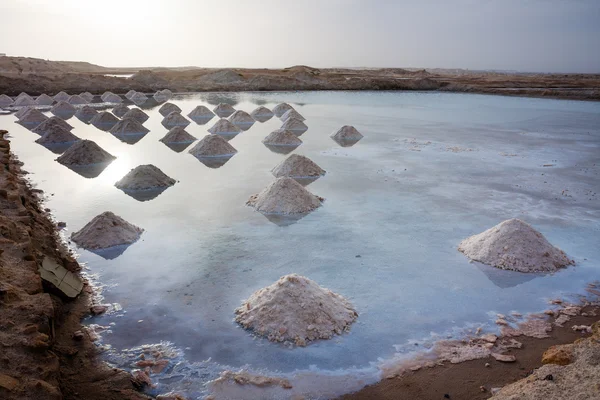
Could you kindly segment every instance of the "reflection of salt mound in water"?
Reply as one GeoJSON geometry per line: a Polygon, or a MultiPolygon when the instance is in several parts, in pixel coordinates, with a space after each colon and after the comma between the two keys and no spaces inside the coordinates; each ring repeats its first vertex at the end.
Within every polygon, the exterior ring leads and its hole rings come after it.
{"type": "Polygon", "coordinates": [[[173,96],[173,92],[171,90],[167,89],[162,89],[164,90],[160,91],[166,98],[168,100],[173,96]]]}
{"type": "Polygon", "coordinates": [[[20,93],[14,101],[13,106],[18,107],[31,106],[36,104],[33,98],[27,94],[25,93],[20,93]]]}
{"type": "Polygon", "coordinates": [[[94,95],[89,92],[83,92],[79,95],[89,103],[93,101],[94,97],[94,95]]]}
{"type": "Polygon", "coordinates": [[[505,288],[514,287],[545,275],[541,273],[520,273],[508,270],[504,270],[480,263],[475,263],[478,269],[495,285],[500,288],[505,288]]]}
{"type": "Polygon", "coordinates": [[[4,94],[0,94],[0,107],[7,107],[13,105],[14,102],[12,98],[4,94]]]}
{"type": "Polygon", "coordinates": [[[199,141],[189,152],[191,154],[198,158],[211,157],[228,158],[237,153],[237,150],[225,140],[225,139],[218,135],[207,135],[199,141]]]}
{"type": "Polygon", "coordinates": [[[220,119],[217,123],[207,130],[212,134],[230,136],[234,136],[240,133],[241,129],[232,123],[228,120],[224,119],[220,119]]]}
{"type": "Polygon", "coordinates": [[[499,268],[523,272],[553,272],[574,262],[568,258],[563,251],[551,245],[542,234],[526,223],[518,219],[511,219],[502,222],[496,226],[481,233],[470,237],[461,242],[458,249],[471,259],[499,268]]]}
{"type": "Polygon", "coordinates": [[[67,93],[63,91],[61,91],[54,96],[54,100],[58,102],[62,101],[66,101],[69,99],[70,95],[67,93]]]}
{"type": "Polygon", "coordinates": [[[250,115],[253,119],[262,123],[267,121],[273,117],[273,112],[267,108],[263,106],[259,106],[259,107],[252,111],[250,115]]]}
{"type": "Polygon", "coordinates": [[[32,131],[33,132],[42,135],[57,126],[67,131],[70,131],[74,128],[70,124],[63,120],[55,116],[54,116],[47,119],[43,122],[36,126],[32,131]]]}
{"type": "Polygon", "coordinates": [[[172,112],[178,112],[180,113],[182,111],[181,108],[176,105],[172,103],[166,103],[160,107],[158,111],[164,118],[172,112]]]}
{"type": "Polygon", "coordinates": [[[130,223],[111,212],[104,212],[93,219],[80,230],[71,235],[71,239],[80,247],[91,250],[105,249],[121,245],[129,245],[137,241],[144,230],[130,223]]]}
{"type": "Polygon", "coordinates": [[[104,111],[96,114],[89,122],[101,130],[107,130],[113,127],[119,120],[112,114],[106,111],[104,111]]]}
{"type": "Polygon", "coordinates": [[[98,114],[97,110],[92,107],[86,105],[77,110],[77,111],[75,115],[77,118],[86,123],[89,123],[94,116],[98,114]]]}
{"type": "Polygon", "coordinates": [[[139,135],[148,133],[150,131],[145,127],[138,121],[132,118],[124,118],[116,123],[113,127],[109,129],[109,132],[116,136],[125,135],[139,135]]]}
{"type": "Polygon", "coordinates": [[[308,128],[304,122],[300,120],[294,118],[290,118],[285,121],[280,129],[284,130],[288,130],[293,133],[299,136],[303,134],[308,128]]]}
{"type": "Polygon", "coordinates": [[[62,118],[67,118],[72,116],[76,113],[77,109],[72,105],[68,103],[65,101],[60,101],[50,109],[51,113],[62,118]]]}
{"type": "Polygon", "coordinates": [[[294,108],[290,105],[286,103],[280,103],[274,107],[272,111],[273,111],[274,115],[278,117],[279,118],[286,112],[294,108]]]}
{"type": "Polygon", "coordinates": [[[307,213],[321,206],[323,199],[311,193],[292,178],[283,177],[277,179],[258,194],[251,196],[246,205],[253,206],[256,210],[266,214],[298,214],[307,213]]]}
{"type": "Polygon", "coordinates": [[[281,277],[277,282],[256,292],[236,310],[236,321],[246,329],[251,329],[257,334],[276,342],[293,342],[297,345],[304,346],[309,342],[320,339],[331,339],[335,334],[339,335],[349,330],[350,325],[355,321],[358,315],[351,303],[340,295],[320,286],[308,278],[294,274],[281,277]]]}
{"type": "Polygon", "coordinates": [[[164,126],[168,128],[174,127],[177,126],[187,127],[190,123],[191,122],[184,117],[178,112],[174,111],[169,114],[163,119],[162,124],[164,126]]]}
{"type": "Polygon", "coordinates": [[[130,109],[127,105],[123,104],[119,104],[119,105],[112,109],[112,112],[116,117],[121,118],[129,111],[130,111],[130,109]]]}
{"type": "Polygon", "coordinates": [[[44,93],[37,97],[35,101],[36,105],[44,106],[48,106],[53,104],[54,103],[54,99],[46,94],[44,93]]]}
{"type": "Polygon", "coordinates": [[[255,122],[253,118],[247,113],[241,110],[236,110],[229,118],[230,122],[244,130],[249,129],[255,122]]]}
{"type": "Polygon", "coordinates": [[[182,144],[186,143],[188,144],[193,142],[197,139],[187,132],[184,127],[178,126],[171,129],[164,137],[159,140],[162,142],[168,144],[182,144]]]}
{"type": "Polygon", "coordinates": [[[55,160],[66,166],[88,166],[96,164],[110,163],[116,158],[104,150],[94,142],[89,140],[81,140],[71,147],[61,156],[55,160]]]}
{"type": "Polygon", "coordinates": [[[153,165],[140,165],[129,172],[121,179],[115,183],[116,187],[124,191],[147,191],[165,189],[174,185],[176,181],[165,174],[158,168],[153,165]]]}
{"type": "Polygon", "coordinates": [[[273,175],[278,178],[283,177],[287,177],[292,178],[302,184],[307,184],[312,182],[325,174],[325,170],[321,168],[315,163],[307,157],[301,155],[293,154],[274,168],[272,171],[273,175]]]}
{"type": "Polygon", "coordinates": [[[106,103],[121,103],[122,101],[121,97],[109,91],[108,91],[101,95],[101,97],[102,101],[106,103]]]}
{"type": "Polygon", "coordinates": [[[343,142],[346,141],[350,142],[353,141],[355,142],[363,138],[363,135],[359,132],[352,126],[345,125],[337,131],[332,134],[331,136],[336,142],[339,141],[343,142]]]}
{"type": "Polygon", "coordinates": [[[79,95],[71,95],[67,101],[67,102],[72,105],[83,105],[88,103],[88,101],[79,95]]]}
{"type": "Polygon", "coordinates": [[[20,120],[26,113],[33,109],[34,109],[34,107],[28,106],[27,107],[23,107],[19,109],[19,110],[14,113],[15,117],[20,120]]]}
{"type": "Polygon", "coordinates": [[[132,97],[134,94],[135,96],[136,91],[134,90],[130,90],[125,94],[125,98],[129,99],[130,101],[132,97]]]}
{"type": "Polygon", "coordinates": [[[143,124],[145,122],[149,119],[149,116],[143,111],[138,108],[133,108],[124,114],[122,118],[125,119],[130,118],[134,119],[143,124]]]}
{"type": "Polygon", "coordinates": [[[280,119],[283,121],[285,121],[291,118],[293,118],[297,119],[301,121],[305,121],[305,118],[299,113],[294,109],[290,109],[281,116],[280,119]]]}
{"type": "Polygon", "coordinates": [[[214,113],[221,118],[225,118],[228,117],[235,112],[235,109],[230,105],[226,103],[219,103],[213,110],[214,113]]]}
{"type": "Polygon", "coordinates": [[[43,113],[36,109],[32,108],[33,109],[29,109],[24,113],[23,113],[18,122],[25,127],[30,128],[36,127],[40,124],[48,119],[43,113]]]}
{"type": "Polygon", "coordinates": [[[45,132],[41,137],[36,140],[37,143],[45,145],[60,144],[70,143],[74,143],[80,140],[78,137],[73,134],[68,130],[58,125],[54,125],[47,128],[45,132]]]}
{"type": "Polygon", "coordinates": [[[140,92],[137,92],[131,96],[130,100],[136,104],[141,104],[145,103],[148,99],[148,98],[145,94],[140,92]]]}
{"type": "Polygon", "coordinates": [[[168,96],[168,94],[161,90],[159,91],[157,91],[153,96],[153,97],[156,101],[160,103],[169,100],[170,96],[168,96]]]}
{"type": "Polygon", "coordinates": [[[214,117],[215,114],[206,107],[202,105],[200,105],[196,107],[188,114],[188,117],[197,123],[205,123],[207,122],[214,117]]]}
{"type": "Polygon", "coordinates": [[[274,146],[288,147],[295,148],[302,144],[302,140],[295,135],[291,132],[286,130],[276,130],[271,133],[266,137],[262,141],[265,145],[274,146]]]}

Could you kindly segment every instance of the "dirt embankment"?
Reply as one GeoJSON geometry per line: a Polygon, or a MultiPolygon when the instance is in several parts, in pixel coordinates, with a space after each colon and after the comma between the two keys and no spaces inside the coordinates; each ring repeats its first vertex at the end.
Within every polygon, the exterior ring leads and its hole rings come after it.
{"type": "Polygon", "coordinates": [[[96,348],[92,341],[95,335],[81,326],[81,318],[90,313],[91,289],[86,283],[78,297],[71,299],[40,277],[39,269],[45,259],[52,259],[60,266],[78,276],[80,266],[57,237],[57,224],[51,221],[46,210],[40,209],[39,191],[29,187],[20,168],[20,163],[11,157],[9,141],[4,138],[6,131],[0,131],[0,159],[2,166],[0,173],[0,297],[0,398],[9,400],[80,399],[104,400],[131,399],[139,400],[148,398],[137,392],[130,374],[120,370],[110,368],[96,359],[96,348]]]}

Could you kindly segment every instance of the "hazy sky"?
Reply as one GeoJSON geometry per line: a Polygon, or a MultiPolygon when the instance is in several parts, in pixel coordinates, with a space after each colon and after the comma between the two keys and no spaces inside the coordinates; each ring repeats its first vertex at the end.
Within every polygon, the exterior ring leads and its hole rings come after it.
{"type": "Polygon", "coordinates": [[[600,0],[94,0],[0,0],[0,52],[56,60],[83,60],[107,66],[139,66],[280,67],[302,64],[314,66],[429,67],[561,72],[600,72],[600,0]]]}

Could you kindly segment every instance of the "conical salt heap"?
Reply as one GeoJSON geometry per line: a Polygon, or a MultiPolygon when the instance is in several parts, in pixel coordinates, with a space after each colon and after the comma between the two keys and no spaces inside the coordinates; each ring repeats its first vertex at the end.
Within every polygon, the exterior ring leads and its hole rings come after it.
{"type": "Polygon", "coordinates": [[[291,118],[285,121],[280,129],[284,130],[288,130],[297,135],[302,135],[308,128],[304,122],[300,120],[293,118],[291,118]]]}
{"type": "Polygon", "coordinates": [[[50,111],[55,115],[57,116],[64,117],[69,117],[73,116],[76,112],[77,110],[74,106],[70,104],[65,101],[60,101],[55,105],[54,105],[50,111]]]}
{"type": "Polygon", "coordinates": [[[181,113],[182,110],[176,105],[172,103],[165,103],[158,110],[160,114],[164,117],[168,115],[172,112],[177,112],[181,113]]]}
{"type": "Polygon", "coordinates": [[[125,94],[125,98],[129,99],[130,101],[131,99],[131,97],[137,92],[134,90],[130,90],[125,94]]]}
{"type": "Polygon", "coordinates": [[[109,129],[110,133],[116,136],[139,135],[148,133],[150,130],[143,126],[140,122],[135,119],[131,118],[124,118],[116,123],[113,127],[109,129]]]}
{"type": "Polygon", "coordinates": [[[286,103],[280,103],[274,107],[272,111],[273,111],[274,115],[280,118],[284,113],[293,108],[292,106],[286,103]]]}
{"type": "Polygon", "coordinates": [[[179,144],[190,143],[195,142],[196,138],[187,132],[184,127],[176,126],[169,130],[169,131],[164,137],[159,140],[162,142],[168,144],[179,144]]]}
{"type": "Polygon", "coordinates": [[[241,110],[237,110],[229,117],[229,121],[235,125],[239,127],[244,128],[252,126],[255,122],[255,120],[246,112],[241,110]]]}
{"type": "Polygon", "coordinates": [[[142,104],[148,100],[148,98],[145,94],[140,92],[137,92],[131,96],[130,100],[136,104],[142,104]]]}
{"type": "Polygon", "coordinates": [[[283,130],[279,129],[279,130],[274,131],[262,140],[262,143],[272,146],[284,146],[297,147],[303,143],[301,139],[291,132],[287,130],[283,130]]]}
{"type": "Polygon", "coordinates": [[[7,107],[13,105],[14,102],[12,98],[4,94],[0,94],[0,107],[7,107]]]}
{"type": "Polygon", "coordinates": [[[130,111],[130,108],[124,104],[119,104],[119,105],[112,109],[112,112],[116,117],[121,118],[129,111],[130,111]]]}
{"type": "Polygon", "coordinates": [[[309,342],[320,339],[330,339],[336,334],[340,335],[348,331],[350,326],[358,316],[357,312],[349,301],[340,295],[320,286],[315,282],[305,277],[295,274],[291,274],[282,277],[275,283],[257,291],[240,306],[235,310],[236,322],[246,329],[250,329],[256,334],[267,337],[270,341],[279,342],[292,342],[299,346],[306,346],[309,342]]]}
{"type": "Polygon", "coordinates": [[[221,119],[215,123],[212,127],[207,130],[212,134],[229,135],[236,135],[241,132],[241,129],[226,119],[221,119]]]}
{"type": "Polygon", "coordinates": [[[266,214],[302,214],[310,212],[319,207],[324,199],[314,195],[293,179],[285,177],[278,178],[258,194],[251,196],[246,205],[253,206],[256,210],[266,214]]]}
{"type": "Polygon", "coordinates": [[[72,143],[82,140],[76,136],[66,129],[58,125],[51,125],[45,132],[41,137],[36,140],[37,143],[49,145],[54,144],[59,144],[72,143]]]}
{"type": "Polygon", "coordinates": [[[230,105],[226,103],[220,103],[220,104],[216,106],[213,110],[214,113],[221,118],[225,118],[228,117],[235,112],[235,109],[230,105]]]}
{"type": "Polygon", "coordinates": [[[255,120],[261,122],[265,122],[272,118],[274,114],[273,113],[272,111],[267,108],[263,106],[259,106],[254,110],[250,113],[251,117],[255,120]]]}
{"type": "Polygon", "coordinates": [[[36,104],[33,98],[27,94],[25,93],[20,93],[14,101],[13,106],[18,107],[31,106],[36,104]]]}
{"type": "Polygon", "coordinates": [[[56,117],[57,116],[52,116],[41,123],[34,128],[32,132],[42,135],[44,134],[54,127],[58,126],[65,130],[70,132],[74,128],[70,124],[60,118],[56,117]]]}
{"type": "Polygon", "coordinates": [[[170,128],[176,126],[180,126],[187,127],[190,123],[191,122],[184,117],[178,112],[174,111],[169,114],[163,119],[162,124],[164,126],[170,128]]]}
{"type": "Polygon", "coordinates": [[[80,108],[79,108],[75,114],[76,117],[82,121],[86,123],[89,123],[94,116],[98,114],[97,110],[92,107],[86,105],[80,108]]]}
{"type": "Polygon", "coordinates": [[[198,105],[200,106],[195,107],[188,115],[189,118],[195,121],[207,121],[213,118],[215,114],[206,107],[202,105],[198,105]]]}
{"type": "Polygon", "coordinates": [[[291,118],[293,118],[297,119],[301,121],[305,121],[305,118],[299,113],[294,109],[291,109],[287,111],[279,118],[283,121],[285,121],[291,118]]]}
{"type": "Polygon", "coordinates": [[[100,129],[104,129],[107,130],[113,127],[119,120],[112,114],[106,111],[104,111],[96,114],[89,122],[100,129]]]}
{"type": "Polygon", "coordinates": [[[35,99],[36,106],[37,105],[44,106],[48,106],[53,104],[54,103],[54,99],[46,94],[44,93],[40,95],[35,99]]]}
{"type": "Polygon", "coordinates": [[[464,253],[469,258],[498,268],[527,273],[532,272],[552,272],[574,263],[563,251],[551,245],[542,234],[526,223],[518,219],[511,219],[502,222],[494,227],[464,240],[460,243],[458,250],[464,253]]]}
{"type": "Polygon", "coordinates": [[[88,101],[81,96],[79,95],[71,95],[67,101],[67,102],[72,105],[83,105],[88,103],[88,101]]]}
{"type": "Polygon", "coordinates": [[[58,102],[62,101],[66,101],[69,99],[70,95],[63,91],[61,91],[54,96],[54,100],[58,102]]]}
{"type": "Polygon", "coordinates": [[[88,166],[112,162],[116,158],[104,150],[94,142],[89,140],[81,140],[72,146],[62,155],[55,160],[62,164],[69,166],[88,166]]]}
{"type": "Polygon", "coordinates": [[[357,141],[363,138],[363,135],[359,132],[352,126],[345,125],[337,131],[332,134],[331,136],[334,140],[339,141],[357,141]]]}
{"type": "Polygon", "coordinates": [[[106,103],[120,103],[122,102],[122,98],[120,96],[113,93],[109,91],[108,91],[101,95],[101,97],[102,101],[106,103]]]}
{"type": "Polygon", "coordinates": [[[104,212],[93,219],[80,230],[71,235],[71,240],[82,248],[95,250],[108,248],[121,245],[128,245],[137,241],[144,230],[130,223],[111,212],[104,212]]]}
{"type": "Polygon", "coordinates": [[[136,119],[139,122],[143,124],[145,122],[149,119],[149,117],[145,112],[138,108],[133,108],[130,110],[122,116],[123,119],[130,118],[136,119]]]}
{"type": "Polygon", "coordinates": [[[94,95],[89,92],[83,92],[79,95],[89,103],[94,99],[94,95]]]}
{"type": "Polygon", "coordinates": [[[237,150],[219,135],[207,135],[199,141],[189,152],[191,154],[198,158],[207,157],[230,157],[237,153],[237,150]]]}
{"type": "Polygon", "coordinates": [[[126,191],[151,190],[167,188],[174,185],[176,181],[165,174],[158,168],[156,166],[148,164],[149,165],[141,165],[133,169],[121,179],[115,183],[115,186],[120,189],[126,191]]]}
{"type": "Polygon", "coordinates": [[[40,124],[48,119],[43,113],[33,107],[32,109],[30,109],[22,115],[18,122],[22,125],[29,128],[37,127],[40,124]]]}
{"type": "Polygon", "coordinates": [[[296,179],[309,178],[316,178],[325,175],[326,171],[321,168],[315,163],[307,157],[301,155],[293,154],[276,166],[272,171],[273,175],[277,178],[282,177],[288,177],[296,179]]]}

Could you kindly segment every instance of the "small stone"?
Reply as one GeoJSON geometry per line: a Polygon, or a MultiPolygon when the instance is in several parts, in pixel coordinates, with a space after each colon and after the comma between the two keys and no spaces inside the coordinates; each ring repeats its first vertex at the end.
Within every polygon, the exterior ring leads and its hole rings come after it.
{"type": "Polygon", "coordinates": [[[516,357],[513,355],[507,355],[495,353],[491,353],[492,357],[494,357],[497,361],[509,363],[514,362],[516,361],[516,357]]]}
{"type": "Polygon", "coordinates": [[[57,223],[57,226],[60,228],[64,228],[68,225],[66,224],[68,223],[61,221],[57,223]]]}
{"type": "Polygon", "coordinates": [[[480,391],[482,392],[486,392],[487,390],[484,386],[480,386],[480,391]]]}
{"type": "Polygon", "coordinates": [[[74,332],[72,336],[74,340],[80,341],[81,340],[84,338],[84,333],[82,331],[78,330],[79,331],[74,332]]]}
{"type": "Polygon", "coordinates": [[[0,374],[0,387],[1,387],[9,391],[13,390],[19,385],[19,381],[16,379],[10,376],[4,374],[0,374]]]}
{"type": "Polygon", "coordinates": [[[553,381],[553,375],[551,374],[549,374],[545,376],[543,380],[548,381],[553,381]]]}
{"type": "Polygon", "coordinates": [[[490,363],[485,363],[485,367],[490,367],[490,363]]]}
{"type": "Polygon", "coordinates": [[[91,307],[90,308],[90,312],[94,315],[99,315],[103,314],[108,310],[108,306],[104,305],[96,305],[91,307]]]}

